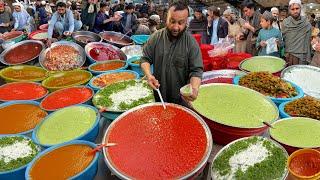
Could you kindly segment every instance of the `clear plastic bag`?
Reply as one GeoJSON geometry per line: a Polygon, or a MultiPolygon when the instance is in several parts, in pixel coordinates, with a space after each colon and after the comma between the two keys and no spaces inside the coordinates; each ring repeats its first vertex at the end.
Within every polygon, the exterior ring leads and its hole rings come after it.
{"type": "Polygon", "coordinates": [[[276,43],[277,39],[273,37],[274,38],[271,38],[267,40],[266,41],[267,46],[266,47],[266,54],[270,54],[276,52],[278,52],[277,41],[276,43]]]}
{"type": "Polygon", "coordinates": [[[225,55],[233,49],[235,45],[234,42],[235,42],[233,38],[227,38],[229,37],[223,39],[219,39],[219,41],[215,46],[214,44],[214,49],[209,51],[208,52],[209,56],[212,57],[223,56],[225,55]]]}

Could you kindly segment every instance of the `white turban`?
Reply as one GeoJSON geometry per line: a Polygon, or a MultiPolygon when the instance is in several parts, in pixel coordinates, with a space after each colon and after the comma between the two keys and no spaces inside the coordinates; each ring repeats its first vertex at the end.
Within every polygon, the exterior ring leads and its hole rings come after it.
{"type": "Polygon", "coordinates": [[[301,6],[302,5],[301,0],[290,0],[289,2],[289,6],[291,6],[293,4],[299,4],[301,6]]]}
{"type": "Polygon", "coordinates": [[[279,13],[279,12],[278,8],[274,7],[272,9],[271,7],[271,12],[275,12],[275,11],[279,13]]]}

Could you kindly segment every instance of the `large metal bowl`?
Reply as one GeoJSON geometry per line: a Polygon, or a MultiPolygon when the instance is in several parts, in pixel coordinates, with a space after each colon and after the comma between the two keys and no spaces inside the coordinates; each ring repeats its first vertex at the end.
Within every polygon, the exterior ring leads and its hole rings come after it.
{"type": "Polygon", "coordinates": [[[42,51],[39,57],[39,62],[41,66],[45,69],[49,71],[47,67],[44,64],[45,59],[46,61],[46,54],[54,47],[59,45],[63,45],[70,46],[76,49],[79,53],[81,57],[79,60],[80,61],[79,65],[80,66],[74,69],[76,69],[80,67],[85,63],[86,59],[86,55],[84,49],[79,45],[75,43],[67,41],[57,41],[59,42],[52,43],[50,48],[48,48],[44,51],[42,51]]]}
{"type": "MultiPolygon", "coordinates": [[[[193,178],[195,177],[202,171],[206,164],[210,156],[212,148],[212,137],[211,132],[209,128],[203,119],[197,114],[191,110],[185,107],[175,104],[170,103],[166,103],[167,108],[169,106],[177,108],[182,110],[189,114],[190,114],[195,118],[197,119],[204,129],[206,134],[207,142],[207,148],[201,161],[193,170],[179,178],[180,179],[184,179],[193,178]]],[[[151,103],[147,104],[141,105],[140,106],[130,109],[132,110],[127,111],[119,116],[117,119],[115,119],[107,129],[104,134],[103,141],[102,139],[102,144],[104,144],[108,135],[108,133],[115,125],[119,120],[120,122],[122,118],[133,112],[141,109],[146,107],[155,106],[162,106],[162,104],[160,103],[151,103]]],[[[105,162],[114,175],[115,174],[118,178],[127,180],[132,179],[118,170],[108,158],[108,157],[106,153],[106,149],[105,147],[103,148],[104,160],[105,162]]]]}
{"type": "Polygon", "coordinates": [[[6,65],[14,65],[23,64],[31,61],[37,58],[41,54],[42,54],[45,48],[45,46],[43,42],[35,40],[26,40],[24,41],[23,41],[13,45],[7,49],[6,49],[1,53],[0,58],[0,62],[6,65]],[[31,58],[24,61],[25,62],[17,63],[9,63],[5,61],[5,55],[13,49],[21,45],[27,44],[29,43],[36,43],[41,45],[42,49],[40,53],[34,57],[31,58]]]}
{"type": "MultiPolygon", "coordinates": [[[[100,61],[96,61],[92,56],[91,58],[90,51],[90,50],[94,48],[94,47],[101,46],[108,48],[111,48],[115,50],[115,52],[116,50],[119,56],[120,56],[120,60],[126,61],[127,60],[127,56],[117,47],[113,45],[107,43],[101,42],[91,42],[86,45],[84,50],[86,55],[89,59],[91,63],[102,62],[100,61]]],[[[111,60],[116,60],[114,59],[108,59],[111,60]]]]}
{"type": "Polygon", "coordinates": [[[302,88],[305,94],[316,98],[320,99],[320,91],[318,90],[320,86],[317,82],[319,82],[320,68],[318,67],[307,65],[293,65],[284,69],[281,74],[281,78],[292,82],[296,84],[302,88]],[[319,75],[312,78],[316,82],[311,86],[302,82],[309,82],[309,79],[307,79],[311,77],[304,76],[300,76],[296,75],[297,76],[293,79],[288,78],[287,75],[294,71],[294,70],[309,71],[309,72],[312,71],[316,72],[319,75]]]}
{"type": "Polygon", "coordinates": [[[103,31],[105,32],[101,32],[100,35],[103,39],[105,41],[120,48],[124,47],[125,46],[133,45],[133,40],[128,36],[121,33],[116,32],[112,31],[103,31]],[[129,43],[124,43],[113,41],[110,40],[105,38],[105,36],[114,36],[116,38],[122,38],[123,36],[123,40],[127,41],[129,43]]]}
{"type": "Polygon", "coordinates": [[[25,34],[21,31],[13,31],[11,32],[5,33],[3,36],[4,41],[14,41],[15,43],[19,42],[23,39],[24,35],[25,34]],[[10,35],[13,35],[13,37],[10,37],[10,35]]]}
{"type": "Polygon", "coordinates": [[[79,31],[72,33],[72,37],[75,41],[78,44],[83,47],[85,47],[86,44],[92,42],[101,42],[102,40],[101,36],[93,32],[87,31],[79,31]],[[84,42],[79,40],[79,38],[83,37],[87,37],[93,40],[91,41],[84,42]]]}
{"type": "MultiPolygon", "coordinates": [[[[221,149],[216,155],[212,161],[212,166],[209,168],[212,168],[211,174],[212,180],[213,178],[215,173],[216,173],[213,169],[214,162],[217,158],[218,157],[227,149],[232,145],[240,141],[246,140],[251,138],[253,137],[243,137],[245,138],[238,139],[228,144],[221,149]]],[[[283,148],[279,143],[275,141],[264,137],[260,137],[260,138],[264,138],[271,142],[282,150],[283,154],[288,158],[289,156],[286,150],[286,149],[283,148]]],[[[285,168],[285,173],[284,171],[282,178],[280,179],[285,180],[287,178],[288,174],[289,173],[287,168],[285,168]]]]}

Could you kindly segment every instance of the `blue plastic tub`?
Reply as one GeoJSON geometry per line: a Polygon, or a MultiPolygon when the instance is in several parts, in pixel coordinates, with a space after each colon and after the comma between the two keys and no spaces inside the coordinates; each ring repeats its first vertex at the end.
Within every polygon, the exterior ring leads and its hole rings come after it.
{"type": "Polygon", "coordinates": [[[286,101],[288,102],[284,102],[280,104],[278,110],[279,108],[280,117],[283,118],[288,118],[293,117],[291,116],[285,112],[285,109],[284,109],[286,105],[290,102],[292,101],[286,101]]]}
{"type": "MultiPolygon", "coordinates": [[[[42,152],[38,154],[32,162],[28,165],[26,170],[24,176],[26,180],[30,180],[29,174],[32,167],[38,159],[39,159],[44,156],[48,153],[52,151],[61,147],[69,145],[80,144],[87,145],[93,148],[96,148],[96,144],[95,144],[91,142],[76,140],[75,141],[71,141],[63,144],[51,147],[42,152]]],[[[94,179],[94,178],[96,175],[98,168],[98,162],[100,153],[96,153],[94,158],[90,164],[89,163],[88,167],[78,174],[72,177],[71,177],[67,179],[78,180],[85,180],[94,179]]]]}
{"type": "MultiPolygon", "coordinates": [[[[138,56],[134,56],[136,57],[133,57],[127,60],[130,68],[134,71],[138,73],[140,77],[144,76],[144,72],[142,70],[140,66],[140,64],[138,64],[132,63],[135,61],[140,59],[142,57],[138,56]]],[[[153,73],[153,65],[151,65],[151,73],[153,73]]]]}
{"type": "MultiPolygon", "coordinates": [[[[0,108],[2,108],[10,105],[19,104],[30,104],[35,105],[40,107],[40,103],[35,101],[11,101],[7,102],[0,104],[0,108]]],[[[32,133],[34,129],[30,129],[32,130],[30,130],[24,132],[14,134],[16,135],[22,135],[31,136],[32,133]]]]}
{"type": "MultiPolygon", "coordinates": [[[[46,97],[42,99],[42,101],[40,103],[40,108],[48,112],[49,113],[51,113],[57,110],[60,110],[58,109],[51,110],[47,109],[46,109],[42,106],[42,102],[47,98],[56,93],[60,91],[63,91],[67,89],[80,87],[87,88],[91,91],[92,95],[91,96],[88,100],[78,104],[71,105],[71,106],[83,104],[90,105],[92,105],[92,101],[91,103],[92,98],[94,95],[94,90],[89,86],[82,85],[80,86],[76,86],[63,89],[58,90],[51,93],[46,97]]],[[[70,106],[65,106],[68,107],[70,106]]],[[[61,109],[63,108],[59,108],[61,109]]]]}
{"type": "MultiPolygon", "coordinates": [[[[93,142],[95,141],[97,137],[99,132],[99,128],[100,114],[96,108],[92,106],[82,104],[80,105],[74,105],[77,106],[82,106],[93,109],[96,112],[97,116],[95,120],[95,122],[92,127],[83,134],[67,142],[69,142],[75,140],[81,140],[93,142]]],[[[49,118],[57,112],[60,110],[54,112],[49,115],[39,124],[37,126],[34,130],[32,134],[32,138],[34,142],[40,145],[45,148],[48,148],[54,146],[61,145],[59,144],[50,145],[46,144],[43,144],[39,142],[37,137],[37,133],[41,125],[49,118]]],[[[65,107],[68,108],[73,107],[75,106],[68,106],[70,107],[65,107]]],[[[65,108],[63,108],[59,110],[65,109],[65,108]]],[[[63,144],[62,142],[61,144],[63,144]]]]}
{"type": "MultiPolygon", "coordinates": [[[[28,164],[32,163],[31,162],[27,164],[16,169],[10,170],[11,171],[0,172],[0,179],[3,180],[19,180],[24,179],[25,175],[26,167],[27,169],[28,164]]],[[[32,140],[32,139],[26,136],[22,135],[0,135],[0,138],[7,137],[15,136],[15,137],[17,136],[24,137],[24,138],[32,140]]],[[[39,155],[41,153],[40,151],[39,155]]]]}
{"type": "Polygon", "coordinates": [[[105,111],[107,112],[103,112],[101,113],[103,117],[104,117],[112,121],[114,120],[124,112],[117,112],[109,111],[105,111]]]}
{"type": "Polygon", "coordinates": [[[89,85],[92,89],[93,87],[93,90],[97,91],[101,89],[100,87],[93,85],[93,82],[95,79],[107,74],[117,73],[124,72],[128,72],[134,74],[136,78],[134,79],[138,79],[139,78],[139,74],[134,71],[126,70],[117,70],[113,71],[110,71],[106,73],[104,73],[92,78],[89,82],[89,85]]]}
{"type": "MultiPolygon", "coordinates": [[[[13,84],[27,83],[36,84],[40,86],[42,86],[41,83],[31,82],[12,82],[10,83],[4,84],[0,86],[0,88],[13,84]]],[[[36,99],[31,99],[25,101],[35,101],[39,102],[50,93],[49,92],[44,86],[43,89],[44,87],[47,91],[43,96],[36,99]]],[[[8,100],[10,101],[6,100],[0,99],[0,103],[3,102],[9,102],[13,100],[8,100]]]]}
{"type": "Polygon", "coordinates": [[[141,45],[145,44],[148,40],[150,36],[151,35],[132,35],[131,38],[134,42],[136,44],[141,45]]]}
{"type": "MultiPolygon", "coordinates": [[[[295,88],[298,94],[297,96],[290,98],[280,98],[270,97],[270,98],[276,105],[280,105],[281,103],[295,100],[303,97],[304,96],[304,92],[303,91],[300,87],[293,83],[289,81],[286,82],[288,82],[295,88]]],[[[243,76],[236,76],[235,78],[234,76],[233,82],[235,85],[239,85],[240,78],[243,76]]]]}
{"type": "Polygon", "coordinates": [[[88,69],[92,74],[97,75],[109,72],[111,71],[124,70],[128,68],[128,63],[126,61],[118,60],[110,60],[108,61],[102,62],[98,62],[90,65],[88,68],[88,69]],[[98,71],[92,70],[92,67],[98,64],[102,64],[112,62],[120,62],[118,61],[125,62],[125,65],[122,67],[114,70],[102,71],[98,71]]]}

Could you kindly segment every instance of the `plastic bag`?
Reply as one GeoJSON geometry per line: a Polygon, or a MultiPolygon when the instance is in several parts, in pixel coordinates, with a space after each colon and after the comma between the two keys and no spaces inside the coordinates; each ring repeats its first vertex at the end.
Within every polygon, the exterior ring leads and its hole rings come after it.
{"type": "Polygon", "coordinates": [[[229,37],[222,39],[218,40],[220,41],[215,45],[213,50],[208,51],[209,56],[211,57],[224,56],[229,52],[231,52],[235,45],[234,43],[234,39],[228,38],[229,37]]]}
{"type": "Polygon", "coordinates": [[[266,54],[270,54],[276,52],[278,52],[277,42],[276,41],[277,39],[273,37],[274,38],[271,38],[267,40],[266,41],[267,46],[266,47],[266,54]]]}

